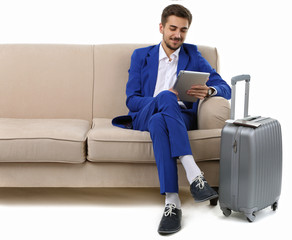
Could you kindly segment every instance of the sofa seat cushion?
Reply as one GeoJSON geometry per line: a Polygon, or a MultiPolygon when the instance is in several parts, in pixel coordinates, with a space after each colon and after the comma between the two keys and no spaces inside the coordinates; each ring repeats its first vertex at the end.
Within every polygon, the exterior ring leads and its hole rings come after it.
{"type": "MultiPolygon", "coordinates": [[[[95,118],[93,121],[93,126],[88,135],[88,160],[94,162],[116,162],[139,163],[154,163],[155,161],[152,145],[152,143],[149,132],[147,132],[125,129],[113,126],[111,123],[111,119],[95,118]]],[[[197,162],[200,161],[215,160],[219,160],[220,156],[220,149],[221,129],[209,129],[207,130],[194,130],[188,132],[193,154],[197,162]]]]}
{"type": "Polygon", "coordinates": [[[89,122],[85,120],[67,119],[20,119],[0,118],[0,162],[51,162],[74,163],[81,163],[85,161],[86,157],[86,142],[87,134],[90,128],[89,122]]]}

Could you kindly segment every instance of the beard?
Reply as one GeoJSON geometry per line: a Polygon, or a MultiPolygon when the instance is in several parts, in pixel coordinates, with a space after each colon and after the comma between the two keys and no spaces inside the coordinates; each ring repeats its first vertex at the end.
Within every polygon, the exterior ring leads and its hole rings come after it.
{"type": "Polygon", "coordinates": [[[174,51],[175,51],[179,48],[180,48],[183,43],[183,39],[181,38],[171,38],[171,40],[177,40],[178,42],[178,44],[174,46],[172,46],[170,42],[167,40],[166,40],[165,36],[163,36],[163,40],[164,40],[166,46],[170,49],[174,51]]]}

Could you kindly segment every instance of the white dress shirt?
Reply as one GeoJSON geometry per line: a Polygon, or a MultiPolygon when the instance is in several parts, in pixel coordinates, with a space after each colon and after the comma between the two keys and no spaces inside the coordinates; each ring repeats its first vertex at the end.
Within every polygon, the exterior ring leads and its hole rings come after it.
{"type": "Polygon", "coordinates": [[[173,87],[174,84],[177,78],[177,69],[179,54],[180,48],[178,49],[173,53],[170,55],[171,60],[169,59],[164,50],[161,44],[160,43],[159,54],[159,62],[157,79],[154,93],[153,97],[156,97],[161,91],[168,90],[173,87]]]}

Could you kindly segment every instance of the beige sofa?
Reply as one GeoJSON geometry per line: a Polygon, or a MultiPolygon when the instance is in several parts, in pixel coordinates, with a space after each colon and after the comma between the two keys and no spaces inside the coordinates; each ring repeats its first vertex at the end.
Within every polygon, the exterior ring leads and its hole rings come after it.
{"type": "MultiPolygon", "coordinates": [[[[130,57],[134,49],[145,46],[134,44],[88,45],[10,44],[12,45],[0,45],[0,187],[159,187],[158,177],[149,133],[119,128],[112,126],[111,121],[113,117],[127,114],[125,90],[130,62],[130,57]]],[[[229,115],[229,102],[222,98],[214,97],[200,103],[198,123],[200,130],[188,131],[194,156],[210,184],[216,187],[219,183],[219,157],[221,129],[229,115]]],[[[204,46],[199,46],[199,50],[215,69],[219,70],[219,61],[216,49],[204,46]]],[[[188,186],[184,171],[179,163],[179,178],[181,186],[188,186]]]]}

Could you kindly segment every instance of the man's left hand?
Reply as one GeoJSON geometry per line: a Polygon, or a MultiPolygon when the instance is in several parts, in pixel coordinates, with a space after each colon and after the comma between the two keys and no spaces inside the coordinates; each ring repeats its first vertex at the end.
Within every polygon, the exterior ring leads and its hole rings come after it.
{"type": "Polygon", "coordinates": [[[207,98],[209,87],[205,85],[194,85],[190,87],[192,88],[188,90],[187,93],[188,95],[193,96],[202,100],[202,98],[203,100],[206,96],[207,98]]]}

